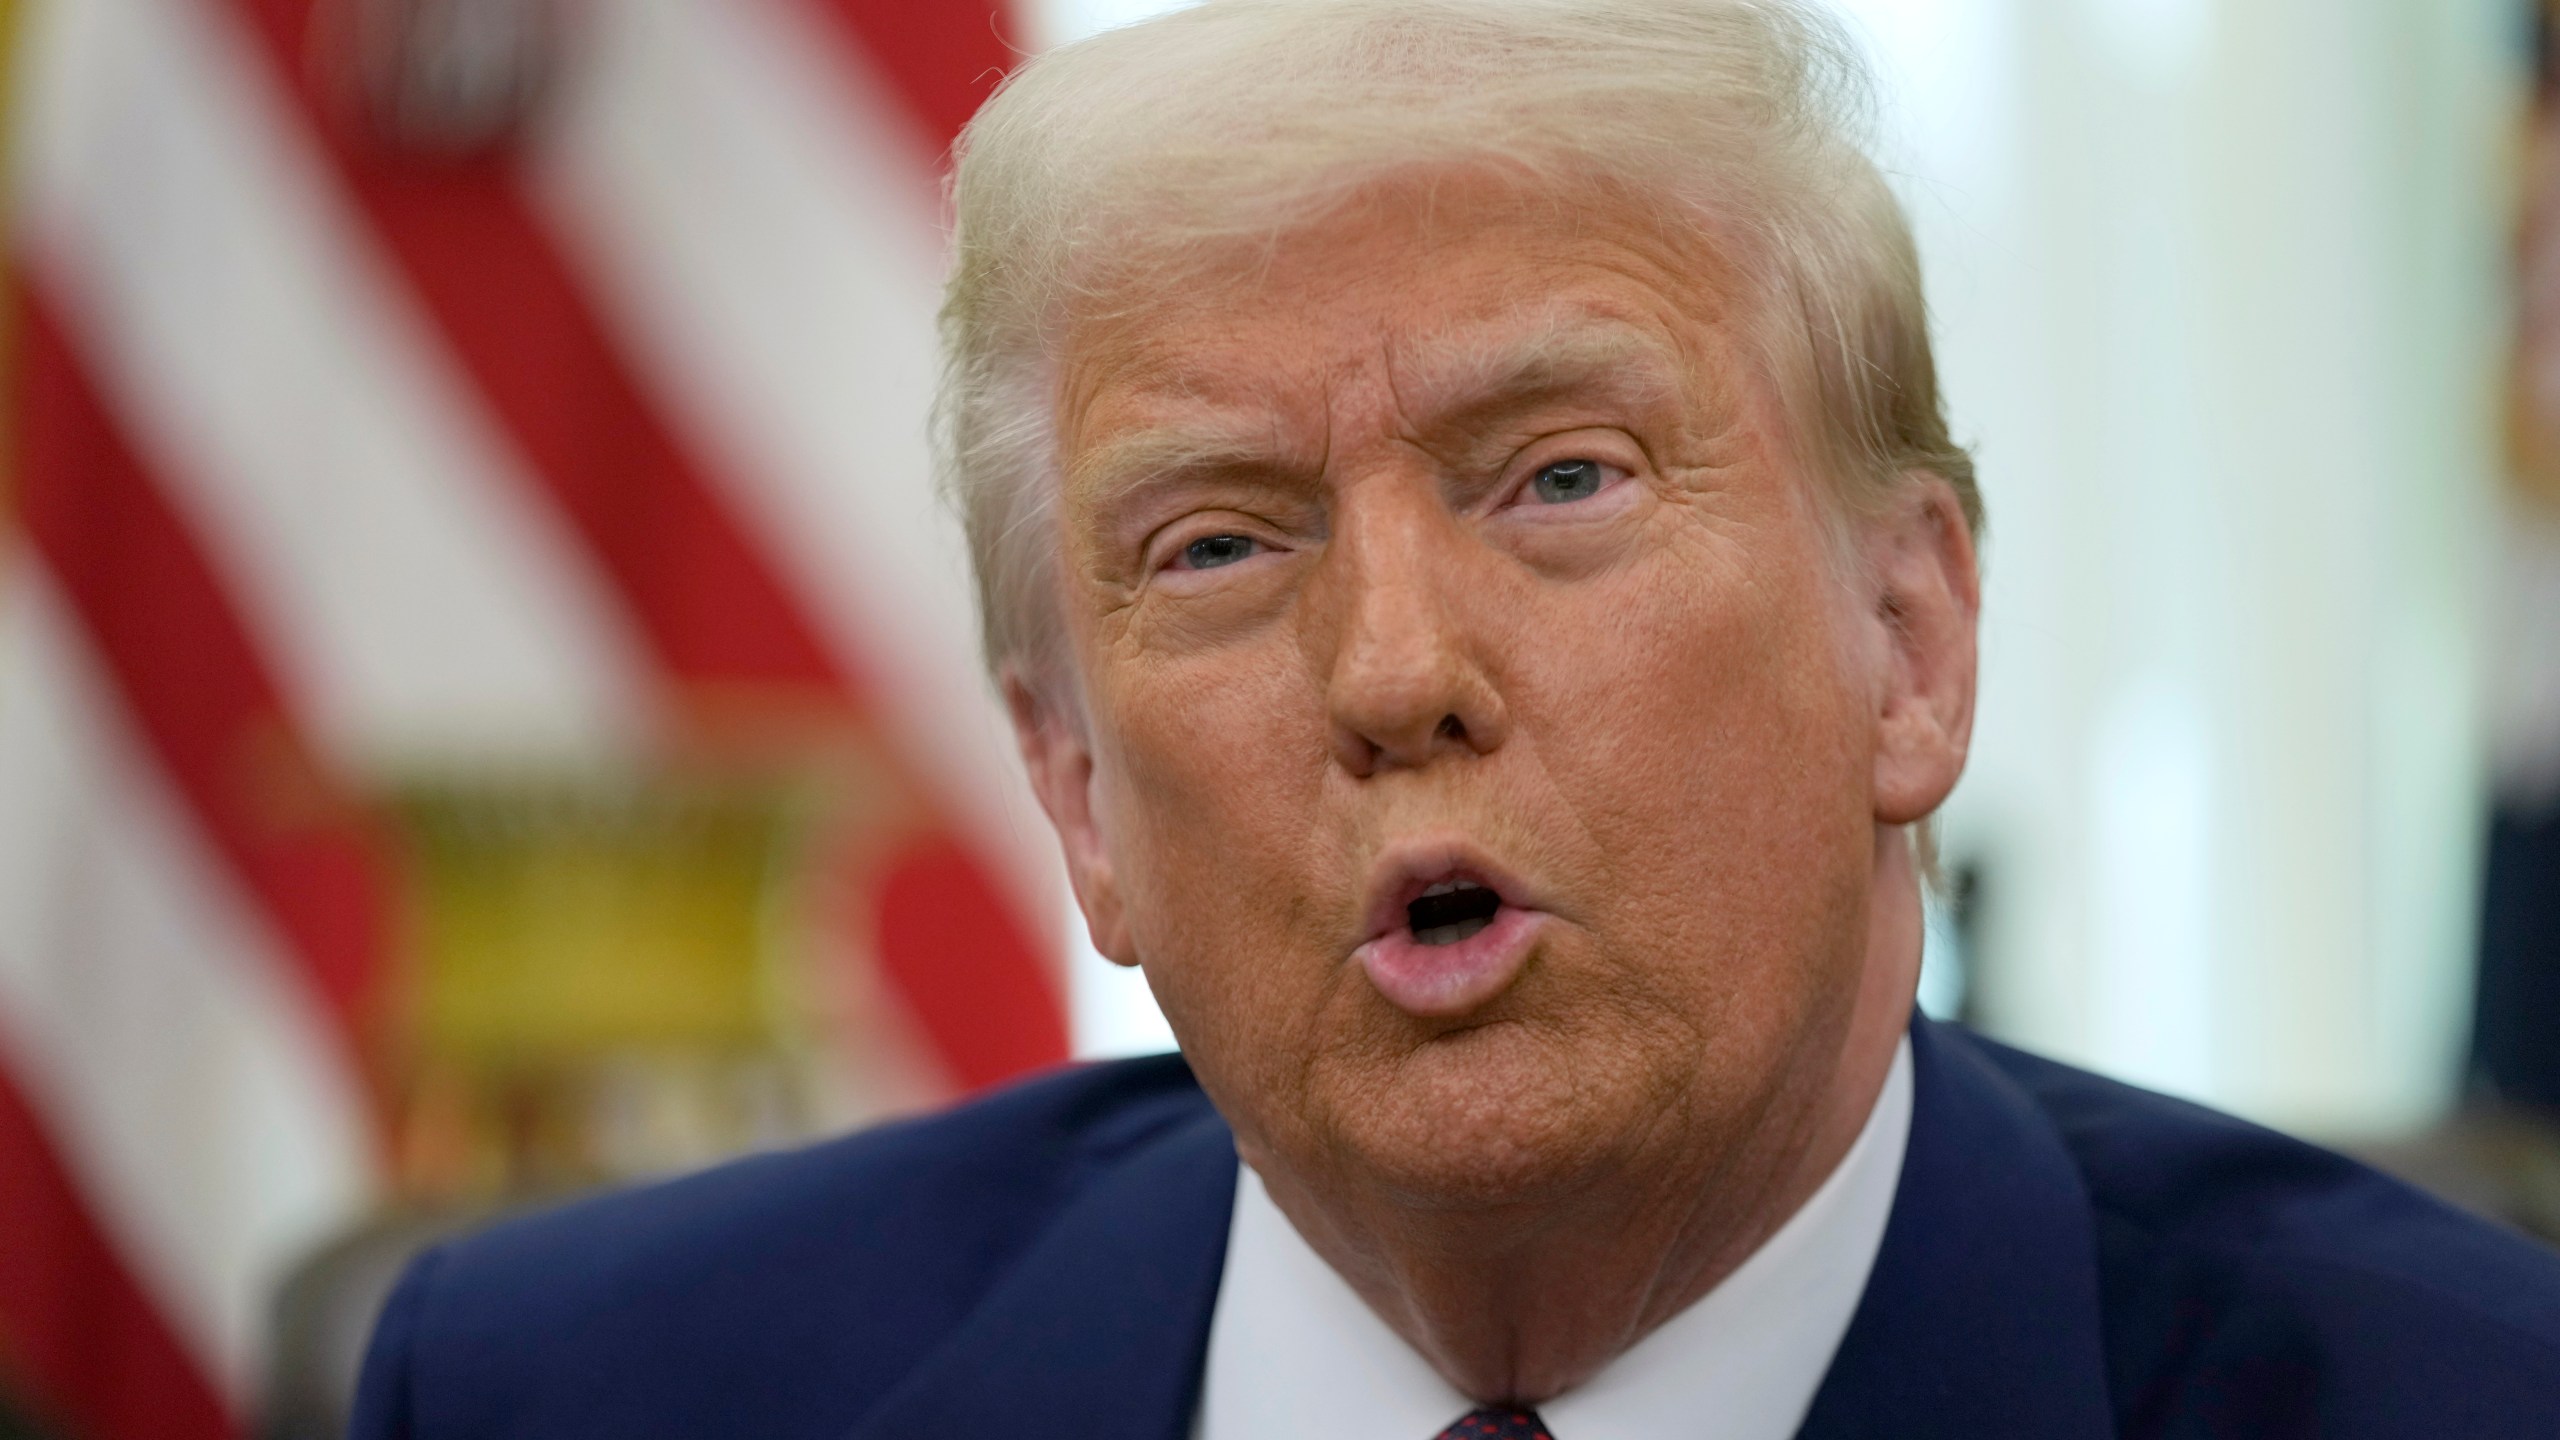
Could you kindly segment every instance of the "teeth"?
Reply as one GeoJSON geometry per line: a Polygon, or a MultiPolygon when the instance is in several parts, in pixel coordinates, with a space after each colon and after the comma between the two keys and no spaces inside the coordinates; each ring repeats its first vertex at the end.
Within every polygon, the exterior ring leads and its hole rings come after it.
{"type": "Polygon", "coordinates": [[[1427,898],[1456,893],[1462,890],[1482,888],[1473,882],[1461,880],[1449,880],[1435,883],[1422,892],[1422,898],[1427,898]]]}

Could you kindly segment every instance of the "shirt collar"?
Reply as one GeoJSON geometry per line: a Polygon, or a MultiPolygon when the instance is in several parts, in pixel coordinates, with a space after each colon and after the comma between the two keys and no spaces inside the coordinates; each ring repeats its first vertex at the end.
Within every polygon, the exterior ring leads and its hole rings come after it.
{"type": "MultiPolygon", "coordinates": [[[[1578,1388],[1539,1407],[1559,1440],[1644,1440],[1695,1433],[1700,1416],[1717,1416],[1717,1434],[1730,1440],[1785,1440],[1802,1422],[1861,1301],[1893,1208],[1913,1114],[1913,1050],[1906,1036],[1858,1139],[1815,1194],[1723,1282],[1578,1388]]],[[[1240,1167],[1224,1265],[1210,1330],[1198,1440],[1295,1440],[1317,1434],[1427,1440],[1472,1406],[1378,1317],[1287,1222],[1249,1167],[1240,1167]]]]}

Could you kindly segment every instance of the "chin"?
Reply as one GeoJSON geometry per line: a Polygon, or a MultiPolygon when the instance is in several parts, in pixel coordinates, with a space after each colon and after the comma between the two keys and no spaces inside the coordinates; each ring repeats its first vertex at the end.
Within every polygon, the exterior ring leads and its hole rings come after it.
{"type": "Polygon", "coordinates": [[[1487,1210],[1545,1202],[1578,1188],[1609,1162],[1636,1123],[1611,1102],[1624,1099],[1592,1086],[1595,1076],[1576,1073],[1568,1051],[1523,1022],[1505,1021],[1440,1035],[1398,1058],[1385,1075],[1365,1076],[1336,1098],[1335,1128],[1342,1143],[1377,1182],[1410,1204],[1433,1208],[1487,1210]]]}

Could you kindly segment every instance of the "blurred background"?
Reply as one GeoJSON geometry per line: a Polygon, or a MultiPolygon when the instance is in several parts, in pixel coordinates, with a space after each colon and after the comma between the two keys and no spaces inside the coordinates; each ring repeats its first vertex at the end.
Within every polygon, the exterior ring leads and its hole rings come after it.
{"type": "MultiPolygon", "coordinates": [[[[1142,983],[1087,948],[973,658],[964,559],[930,489],[924,433],[943,235],[938,166],[955,131],[1016,55],[1166,8],[1143,0],[109,0],[14,0],[6,17],[7,255],[0,460],[0,1437],[332,1436],[372,1306],[417,1243],[499,1209],[911,1112],[1045,1064],[1170,1045],[1142,983]]],[[[2560,1233],[2560,510],[2560,69],[2535,0],[1857,0],[1844,6],[1886,81],[1883,152],[1920,230],[1958,435],[1978,445],[1992,519],[1982,709],[1972,770],[1947,815],[1923,1001],[2023,1044],[2356,1148],[2482,1210],[2560,1233]]]]}

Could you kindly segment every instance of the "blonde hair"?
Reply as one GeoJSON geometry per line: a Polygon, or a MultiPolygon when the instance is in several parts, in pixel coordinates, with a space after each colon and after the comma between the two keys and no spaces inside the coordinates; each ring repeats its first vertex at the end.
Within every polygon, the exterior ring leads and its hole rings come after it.
{"type": "Polygon", "coordinates": [[[1017,69],[961,135],[952,184],[957,256],[941,317],[945,367],[935,427],[943,483],[968,532],[990,668],[1054,653],[1055,352],[1067,319],[1140,298],[1239,241],[1269,243],[1402,176],[1488,168],[1535,194],[1600,195],[1707,238],[1758,290],[1757,338],[1805,442],[1850,512],[1872,509],[1915,472],[1944,478],[1978,533],[1982,516],[1970,458],[1946,431],[1910,228],[1864,146],[1871,107],[1867,72],[1835,21],[1800,0],[1211,0],[1052,51],[1017,69]]]}

